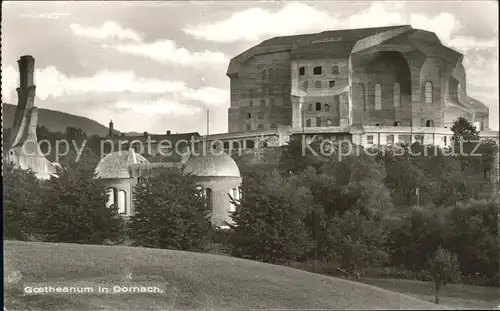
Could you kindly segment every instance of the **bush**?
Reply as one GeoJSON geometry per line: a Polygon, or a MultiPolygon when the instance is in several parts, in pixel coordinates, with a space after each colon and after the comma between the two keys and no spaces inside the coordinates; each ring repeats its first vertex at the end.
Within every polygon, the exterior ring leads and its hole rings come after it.
{"type": "Polygon", "coordinates": [[[445,238],[447,248],[457,254],[461,272],[468,277],[474,276],[476,278],[482,276],[486,277],[492,285],[498,283],[499,244],[498,231],[498,202],[493,200],[489,201],[482,200],[480,201],[472,200],[466,203],[459,204],[451,209],[447,218],[447,228],[445,238]]]}
{"type": "Polygon", "coordinates": [[[10,163],[4,163],[3,168],[3,183],[4,187],[3,191],[4,217],[4,239],[28,240],[33,233],[33,224],[34,226],[33,212],[40,208],[40,184],[34,173],[30,170],[24,170],[17,168],[10,163]]]}
{"type": "Polygon", "coordinates": [[[210,237],[210,213],[212,212],[207,204],[201,189],[199,190],[195,177],[190,175],[185,175],[178,169],[158,169],[155,174],[136,186],[134,190],[134,201],[135,213],[131,218],[129,226],[129,234],[134,246],[192,251],[203,251],[210,237]]]}
{"type": "Polygon", "coordinates": [[[123,237],[123,219],[117,213],[115,209],[106,207],[108,197],[105,190],[95,178],[93,170],[85,169],[78,170],[64,169],[58,169],[57,175],[42,184],[43,194],[41,208],[36,211],[35,218],[37,224],[37,233],[44,241],[53,242],[88,244],[99,244],[120,243],[123,237]]]}
{"type": "Polygon", "coordinates": [[[232,255],[239,257],[271,263],[283,263],[290,260],[302,259],[312,247],[312,242],[310,238],[310,234],[306,228],[304,220],[310,213],[310,208],[312,201],[307,189],[297,188],[296,184],[281,177],[276,171],[269,175],[252,175],[244,179],[242,198],[238,201],[234,202],[236,209],[232,216],[234,223],[229,241],[229,245],[232,255]]]}

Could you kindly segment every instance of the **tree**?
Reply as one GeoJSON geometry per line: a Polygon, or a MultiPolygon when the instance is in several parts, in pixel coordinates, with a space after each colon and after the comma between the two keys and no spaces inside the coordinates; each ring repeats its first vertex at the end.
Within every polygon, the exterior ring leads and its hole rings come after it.
{"type": "Polygon", "coordinates": [[[236,206],[236,211],[231,215],[234,223],[231,227],[231,232],[229,240],[229,249],[234,256],[271,263],[281,263],[291,260],[299,260],[304,258],[311,248],[313,243],[310,237],[310,233],[307,229],[304,220],[311,214],[312,198],[307,188],[298,186],[293,180],[287,180],[276,171],[269,174],[252,174],[243,180],[243,191],[241,200],[233,201],[236,206]]]}
{"type": "Polygon", "coordinates": [[[442,284],[449,278],[456,278],[460,275],[458,262],[456,254],[453,254],[446,250],[441,247],[439,247],[436,252],[434,257],[428,258],[429,270],[433,278],[435,287],[435,303],[439,305],[439,291],[442,284]]]}
{"type": "Polygon", "coordinates": [[[452,138],[454,151],[454,156],[460,161],[462,170],[465,170],[471,166],[472,166],[475,159],[471,154],[474,149],[479,142],[479,134],[475,126],[471,123],[464,117],[460,117],[452,123],[454,124],[450,127],[453,134],[452,138]]]}
{"type": "Polygon", "coordinates": [[[116,209],[106,207],[108,196],[104,187],[95,178],[94,171],[89,169],[74,170],[67,168],[61,168],[57,170],[57,176],[53,176],[43,184],[42,208],[38,209],[35,215],[37,225],[37,233],[45,240],[51,242],[57,242],[87,244],[121,243],[123,220],[118,214],[116,209]]]}
{"type": "Polygon", "coordinates": [[[291,174],[298,174],[310,167],[316,168],[321,165],[322,161],[324,158],[320,151],[320,146],[321,142],[318,140],[312,140],[312,141],[304,136],[293,136],[286,146],[282,147],[282,152],[280,158],[280,162],[279,167],[281,172],[287,176],[291,174]],[[311,150],[310,149],[314,150],[314,154],[311,150]]]}
{"type": "Polygon", "coordinates": [[[364,215],[358,211],[347,211],[341,217],[337,217],[330,220],[327,225],[327,233],[326,237],[329,247],[329,257],[340,262],[341,268],[352,274],[360,269],[374,265],[387,263],[390,256],[385,249],[387,235],[381,222],[364,215]]]}
{"type": "Polygon", "coordinates": [[[471,277],[478,274],[488,279],[491,285],[498,284],[499,241],[498,228],[498,201],[470,200],[469,202],[458,204],[451,209],[446,219],[446,227],[445,244],[446,248],[457,254],[461,271],[464,276],[471,277]]]}
{"type": "Polygon", "coordinates": [[[180,169],[156,169],[155,173],[136,186],[134,190],[134,206],[135,212],[131,219],[129,227],[129,232],[133,245],[146,247],[194,251],[201,251],[205,246],[211,230],[210,221],[211,210],[204,197],[203,191],[199,189],[195,177],[191,175],[184,175],[180,169]]]}
{"type": "Polygon", "coordinates": [[[33,171],[29,170],[23,170],[14,166],[12,163],[4,163],[3,167],[4,189],[3,193],[4,211],[4,237],[9,239],[26,240],[33,234],[33,224],[34,226],[33,214],[35,210],[40,208],[40,184],[33,171]]]}

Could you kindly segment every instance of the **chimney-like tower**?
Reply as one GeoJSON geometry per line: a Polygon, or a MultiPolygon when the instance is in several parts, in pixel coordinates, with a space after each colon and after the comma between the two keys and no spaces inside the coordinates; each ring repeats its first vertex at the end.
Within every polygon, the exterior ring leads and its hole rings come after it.
{"type": "Polygon", "coordinates": [[[109,137],[112,137],[113,136],[114,128],[113,122],[114,121],[110,120],[109,125],[109,137]]]}
{"type": "Polygon", "coordinates": [[[23,90],[28,90],[26,89],[30,86],[36,85],[34,83],[34,73],[35,59],[30,55],[24,55],[23,57],[22,55],[18,61],[18,64],[20,76],[20,89],[23,90]]]}

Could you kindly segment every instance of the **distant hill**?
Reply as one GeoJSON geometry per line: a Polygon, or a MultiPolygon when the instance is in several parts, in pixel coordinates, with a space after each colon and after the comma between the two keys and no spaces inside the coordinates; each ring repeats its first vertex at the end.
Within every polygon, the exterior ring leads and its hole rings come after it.
{"type": "MultiPolygon", "coordinates": [[[[52,110],[40,108],[38,108],[38,126],[44,126],[52,132],[65,132],[67,127],[73,127],[82,129],[87,135],[92,135],[107,136],[109,132],[108,127],[88,118],[70,114],[52,110]]],[[[17,106],[9,104],[3,103],[2,106],[3,124],[3,128],[11,128],[13,124],[15,112],[17,106]]],[[[117,135],[120,132],[115,131],[117,135]]]]}

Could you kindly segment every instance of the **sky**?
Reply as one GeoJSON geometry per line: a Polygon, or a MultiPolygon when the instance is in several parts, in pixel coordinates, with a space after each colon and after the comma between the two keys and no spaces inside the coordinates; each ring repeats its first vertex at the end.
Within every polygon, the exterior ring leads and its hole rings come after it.
{"type": "Polygon", "coordinates": [[[225,74],[231,58],[270,37],[323,31],[327,30],[410,24],[414,27],[435,32],[444,44],[464,54],[468,94],[488,105],[490,109],[490,127],[498,131],[498,1],[455,1],[361,2],[340,0],[303,2],[281,1],[222,1],[128,2],[110,1],[102,2],[58,1],[2,2],[2,102],[17,104],[18,69],[16,63],[21,55],[31,54],[35,59],[36,106],[87,117],[106,125],[112,119],[116,130],[154,133],[177,132],[193,132],[206,133],[207,108],[210,110],[210,134],[227,132],[227,109],[229,105],[229,79],[225,74]]]}

